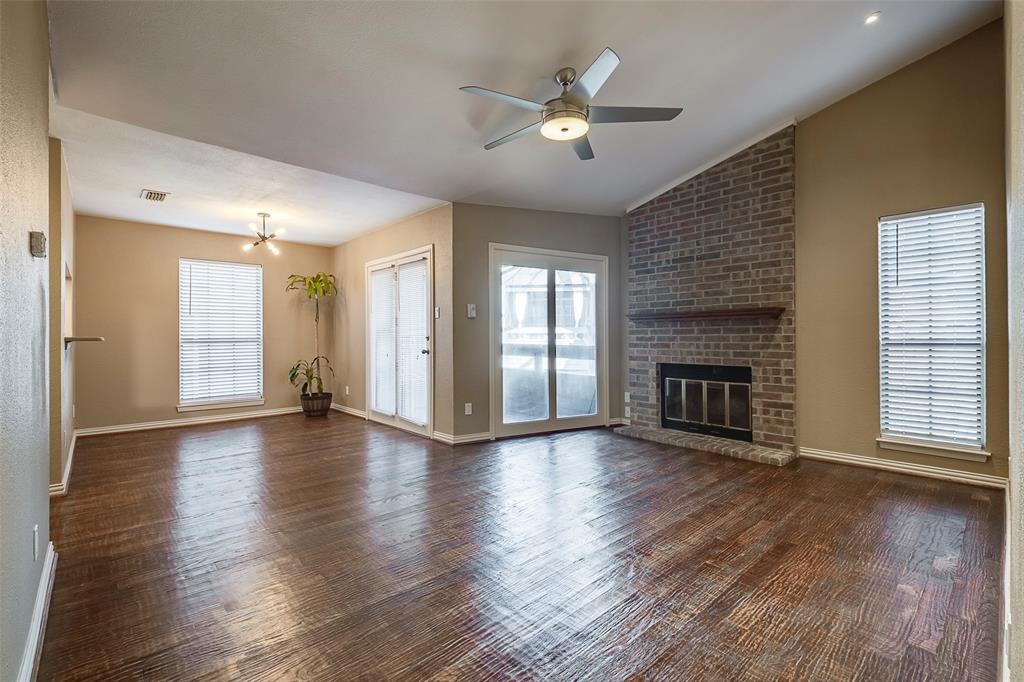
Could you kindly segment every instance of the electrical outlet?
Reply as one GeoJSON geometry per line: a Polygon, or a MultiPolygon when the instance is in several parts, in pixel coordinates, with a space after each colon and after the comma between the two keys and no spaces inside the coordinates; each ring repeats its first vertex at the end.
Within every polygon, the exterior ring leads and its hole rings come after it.
{"type": "Polygon", "coordinates": [[[439,306],[435,306],[434,311],[434,318],[439,320],[440,316],[440,308],[439,306]]]}
{"type": "Polygon", "coordinates": [[[627,419],[631,417],[631,409],[627,404],[624,409],[624,415],[627,419]]]}
{"type": "Polygon", "coordinates": [[[38,544],[39,527],[37,523],[33,528],[33,562],[38,561],[39,555],[38,548],[38,544]]]}
{"type": "Polygon", "coordinates": [[[630,401],[630,393],[631,392],[628,391],[624,392],[624,402],[628,404],[630,401]]]}
{"type": "Polygon", "coordinates": [[[350,388],[347,384],[344,388],[344,393],[347,397],[348,396],[350,395],[350,388]]]}
{"type": "Polygon", "coordinates": [[[477,313],[476,304],[469,303],[471,304],[467,304],[467,318],[472,319],[476,319],[477,313]]]}
{"type": "Polygon", "coordinates": [[[465,415],[472,415],[473,413],[473,405],[471,402],[467,402],[464,406],[464,411],[465,415]]]}

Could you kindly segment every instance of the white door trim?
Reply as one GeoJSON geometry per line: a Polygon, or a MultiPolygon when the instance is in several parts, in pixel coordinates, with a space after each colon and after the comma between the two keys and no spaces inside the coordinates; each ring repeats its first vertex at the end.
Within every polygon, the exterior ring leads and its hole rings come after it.
{"type": "Polygon", "coordinates": [[[365,320],[365,335],[364,346],[366,419],[430,438],[433,433],[434,417],[434,395],[433,397],[435,356],[434,289],[433,262],[433,244],[429,244],[386,257],[366,261],[364,268],[365,320]],[[427,402],[427,423],[421,427],[399,417],[397,413],[393,416],[381,415],[373,410],[371,387],[371,305],[370,276],[373,271],[398,266],[404,263],[413,262],[422,258],[426,258],[428,291],[427,300],[428,339],[427,402]]]}
{"type": "MultiPolygon", "coordinates": [[[[596,309],[599,319],[597,326],[598,340],[598,392],[599,408],[593,425],[609,425],[609,407],[608,288],[608,257],[604,255],[583,253],[490,242],[488,253],[488,292],[489,310],[488,321],[489,343],[489,409],[491,437],[522,434],[530,432],[529,425],[510,430],[502,427],[499,383],[501,357],[499,336],[496,332],[496,325],[500,317],[500,286],[496,266],[501,254],[516,254],[594,262],[598,276],[596,309]]],[[[542,432],[579,428],[584,425],[577,419],[572,419],[559,426],[551,420],[543,424],[542,432]]]]}

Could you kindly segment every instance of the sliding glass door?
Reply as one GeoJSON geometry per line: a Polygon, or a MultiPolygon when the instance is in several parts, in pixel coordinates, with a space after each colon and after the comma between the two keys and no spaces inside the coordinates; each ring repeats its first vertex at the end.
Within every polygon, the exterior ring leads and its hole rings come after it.
{"type": "Polygon", "coordinates": [[[607,261],[605,257],[491,244],[492,334],[492,427],[497,436],[540,432],[605,424],[607,419],[606,322],[606,281],[607,261]]]}
{"type": "Polygon", "coordinates": [[[367,376],[368,416],[374,420],[425,435],[431,434],[431,389],[432,365],[430,360],[431,346],[431,270],[430,249],[424,249],[367,264],[368,313],[367,318],[367,376]]]}

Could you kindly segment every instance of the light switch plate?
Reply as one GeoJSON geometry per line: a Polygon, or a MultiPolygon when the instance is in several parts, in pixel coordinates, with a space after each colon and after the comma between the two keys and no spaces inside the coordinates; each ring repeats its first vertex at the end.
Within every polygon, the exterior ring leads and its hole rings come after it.
{"type": "Polygon", "coordinates": [[[467,318],[471,319],[475,319],[477,315],[476,304],[469,303],[471,304],[467,304],[467,318]]]}
{"type": "Polygon", "coordinates": [[[440,308],[439,306],[435,306],[434,311],[434,318],[439,320],[440,316],[440,308]]]}
{"type": "Polygon", "coordinates": [[[29,233],[30,239],[30,252],[31,256],[39,258],[46,258],[46,233],[39,231],[32,231],[29,233]]]}
{"type": "Polygon", "coordinates": [[[464,404],[464,411],[465,415],[472,415],[473,413],[473,404],[468,402],[464,404]]]}

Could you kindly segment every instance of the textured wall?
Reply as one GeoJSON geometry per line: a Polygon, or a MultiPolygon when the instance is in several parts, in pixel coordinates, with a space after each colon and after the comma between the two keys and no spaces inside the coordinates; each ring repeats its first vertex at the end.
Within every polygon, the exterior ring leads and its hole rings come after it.
{"type": "MultiPolygon", "coordinates": [[[[287,371],[297,359],[313,357],[312,306],[300,292],[285,292],[286,279],[291,273],[308,274],[332,269],[331,248],[286,242],[280,243],[281,256],[274,256],[265,248],[241,251],[246,237],[80,215],[76,216],[74,295],[76,335],[106,337],[104,343],[81,343],[75,350],[75,395],[77,428],[95,427],[299,406],[298,390],[287,381],[287,371]],[[178,264],[181,257],[259,264],[263,265],[264,341],[264,406],[178,413],[178,264]]],[[[321,306],[320,347],[329,349],[333,343],[332,305],[321,306]]]]}
{"type": "Polygon", "coordinates": [[[361,410],[366,409],[366,311],[365,262],[394,255],[429,244],[433,244],[434,305],[440,308],[440,317],[434,321],[434,383],[433,388],[434,430],[452,435],[452,213],[452,205],[446,204],[344,243],[334,249],[333,264],[342,296],[335,317],[335,370],[337,374],[335,402],[361,410]],[[349,395],[343,395],[346,384],[349,388],[349,395]]]}
{"type": "Polygon", "coordinates": [[[632,425],[660,428],[657,363],[670,362],[751,366],[753,371],[752,400],[754,443],[790,452],[795,445],[794,254],[794,130],[791,125],[632,211],[628,216],[629,311],[731,307],[780,306],[787,308],[780,319],[730,319],[699,321],[634,321],[629,324],[629,384],[632,425]]]}
{"type": "Polygon", "coordinates": [[[1007,107],[1007,139],[1006,150],[1008,175],[1007,179],[1009,254],[1009,383],[1011,390],[1009,398],[1010,430],[1009,490],[1010,504],[1007,515],[1010,525],[1011,596],[1010,601],[1013,626],[1010,643],[1013,666],[1017,676],[1008,678],[1015,681],[1024,678],[1024,498],[1024,369],[1024,2],[1006,2],[1005,24],[1007,107]]]}
{"type": "Polygon", "coordinates": [[[1007,352],[1003,46],[1001,23],[994,22],[813,115],[797,125],[797,297],[801,304],[797,327],[797,365],[799,446],[996,475],[1007,474],[1007,352]],[[879,448],[879,386],[877,268],[877,220],[881,216],[980,202],[986,206],[987,448],[993,453],[989,462],[975,462],[879,448]]]}
{"type": "Polygon", "coordinates": [[[47,314],[48,260],[29,256],[28,231],[48,231],[48,44],[46,3],[0,2],[0,283],[0,441],[0,680],[15,680],[24,648],[48,537],[48,481],[47,314]],[[39,525],[39,561],[33,561],[32,525],[39,525]]]}
{"type": "MultiPolygon", "coordinates": [[[[489,331],[489,246],[491,242],[608,256],[608,276],[611,283],[620,282],[622,263],[620,218],[456,203],[454,207],[454,255],[455,435],[489,432],[490,428],[489,401],[490,373],[489,331]],[[466,317],[467,303],[476,303],[478,316],[473,320],[466,317]],[[464,415],[465,402],[473,402],[473,415],[464,415]]],[[[608,298],[609,332],[609,417],[622,416],[622,397],[623,295],[620,287],[610,285],[608,298]]]]}

